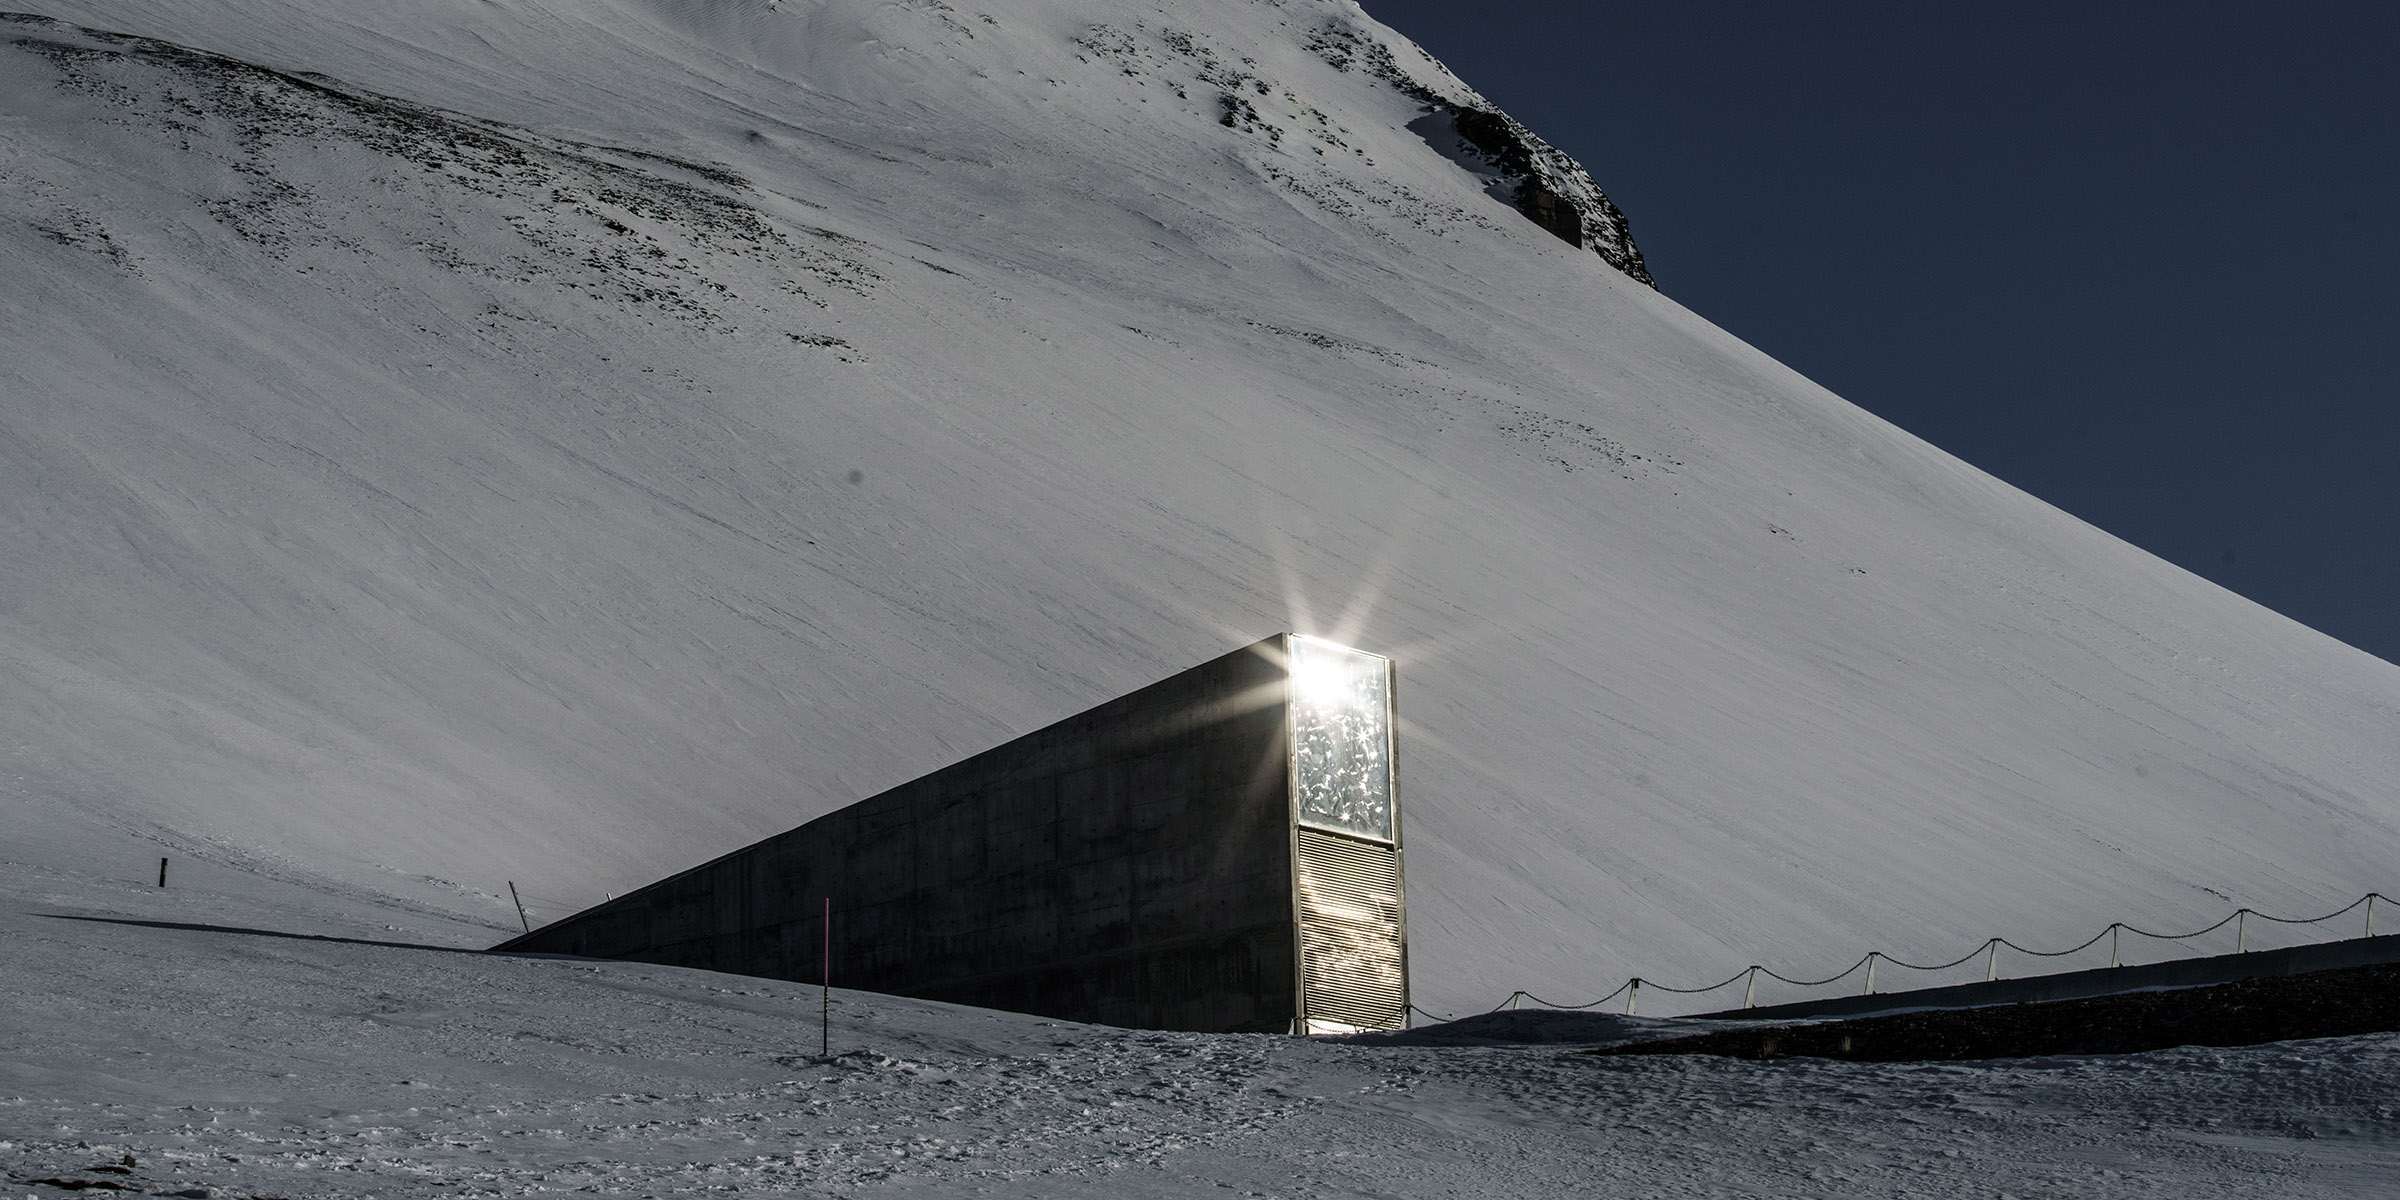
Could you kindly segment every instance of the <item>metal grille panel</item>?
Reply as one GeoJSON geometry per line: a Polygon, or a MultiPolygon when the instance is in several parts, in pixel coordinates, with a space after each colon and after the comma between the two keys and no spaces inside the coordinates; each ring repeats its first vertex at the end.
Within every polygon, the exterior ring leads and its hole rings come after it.
{"type": "Polygon", "coordinates": [[[1396,847],[1347,838],[1303,827],[1297,830],[1303,1013],[1311,1024],[1330,1021],[1358,1029],[1397,1029],[1405,1026],[1407,995],[1403,938],[1400,857],[1396,847]]]}

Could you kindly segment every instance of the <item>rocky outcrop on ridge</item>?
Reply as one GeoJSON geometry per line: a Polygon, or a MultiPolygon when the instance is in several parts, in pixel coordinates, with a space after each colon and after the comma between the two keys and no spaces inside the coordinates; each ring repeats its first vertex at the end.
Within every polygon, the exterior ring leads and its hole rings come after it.
{"type": "Polygon", "coordinates": [[[1426,84],[1403,66],[1388,44],[1351,24],[1338,21],[1321,29],[1308,45],[1337,70],[1359,69],[1388,83],[1423,104],[1426,114],[1408,126],[1437,150],[1485,180],[1488,192],[1511,203],[1522,215],[1564,241],[1592,252],[1634,280],[1657,287],[1633,239],[1626,215],[1606,195],[1580,163],[1477,94],[1421,49],[1416,52],[1440,86],[1426,84]]]}

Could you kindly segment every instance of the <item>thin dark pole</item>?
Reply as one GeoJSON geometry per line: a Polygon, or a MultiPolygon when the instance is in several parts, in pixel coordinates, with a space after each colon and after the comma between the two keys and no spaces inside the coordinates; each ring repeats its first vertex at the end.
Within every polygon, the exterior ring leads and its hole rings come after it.
{"type": "Polygon", "coordinates": [[[824,900],[823,953],[821,984],[821,1057],[829,1057],[829,997],[830,975],[830,897],[824,900]]]}
{"type": "Polygon", "coordinates": [[[166,857],[162,857],[160,861],[158,887],[162,888],[166,887],[168,860],[166,857]]]}
{"type": "Polygon", "coordinates": [[[512,899],[520,916],[521,925],[525,933],[530,933],[530,924],[520,897],[512,881],[508,885],[511,893],[512,899]]]}

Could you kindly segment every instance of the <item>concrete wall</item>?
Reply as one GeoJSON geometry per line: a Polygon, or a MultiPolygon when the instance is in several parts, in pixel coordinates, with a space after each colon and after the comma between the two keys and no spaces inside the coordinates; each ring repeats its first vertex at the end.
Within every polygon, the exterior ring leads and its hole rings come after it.
{"type": "Polygon", "coordinates": [[[833,899],[833,980],[837,985],[1123,1026],[1208,1031],[1288,1031],[1297,1009],[1285,671],[1277,638],[1234,653],[497,948],[638,960],[805,981],[819,978],[822,901],[833,899]]]}

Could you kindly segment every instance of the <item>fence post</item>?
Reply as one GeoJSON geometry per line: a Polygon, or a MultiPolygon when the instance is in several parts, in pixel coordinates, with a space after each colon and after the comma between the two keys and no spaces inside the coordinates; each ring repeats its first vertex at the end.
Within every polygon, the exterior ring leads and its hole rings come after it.
{"type": "Polygon", "coordinates": [[[2366,916],[2366,929],[2365,936],[2370,938],[2374,936],[2373,931],[2374,902],[2377,897],[2376,893],[2370,892],[2367,897],[2366,916]]]}
{"type": "Polygon", "coordinates": [[[2237,910],[2237,954],[2246,952],[2246,917],[2249,910],[2245,909],[2237,910]]]}
{"type": "Polygon", "coordinates": [[[824,898],[823,949],[821,984],[821,1057],[830,1057],[829,1051],[830,1037],[829,1031],[830,1019],[830,897],[824,898]]]}
{"type": "Polygon", "coordinates": [[[1870,951],[1867,957],[1866,967],[1865,988],[1863,994],[1872,996],[1874,989],[1875,965],[1880,952],[1870,951]]]}
{"type": "Polygon", "coordinates": [[[1993,938],[1988,942],[1987,982],[1996,981],[1996,958],[1999,942],[1999,938],[1993,938]]]}
{"type": "Polygon", "coordinates": [[[521,900],[512,880],[508,884],[511,893],[512,899],[520,916],[521,925],[525,933],[530,933],[530,924],[521,900]]]}
{"type": "Polygon", "coordinates": [[[1638,1001],[1638,994],[1641,981],[1638,977],[1634,977],[1630,980],[1626,1016],[1636,1015],[1636,1008],[1638,1001]]]}
{"type": "Polygon", "coordinates": [[[1748,981],[1745,992],[1745,999],[1743,1007],[1747,1009],[1754,1007],[1755,985],[1759,968],[1756,964],[1749,968],[1748,975],[1748,981]]]}
{"type": "Polygon", "coordinates": [[[2112,947],[2112,957],[2111,968],[2117,968],[2121,966],[2120,940],[2121,923],[2112,923],[2110,928],[2112,947]]]}

